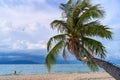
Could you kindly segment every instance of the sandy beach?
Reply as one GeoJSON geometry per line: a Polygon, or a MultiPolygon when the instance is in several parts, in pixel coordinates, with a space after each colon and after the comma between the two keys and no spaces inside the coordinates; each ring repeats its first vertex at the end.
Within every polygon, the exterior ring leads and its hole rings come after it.
{"type": "Polygon", "coordinates": [[[59,74],[44,74],[30,75],[19,75],[5,76],[0,76],[0,80],[116,80],[110,76],[110,75],[105,72],[95,72],[93,73],[75,73],[63,74],[65,73],[59,74]]]}

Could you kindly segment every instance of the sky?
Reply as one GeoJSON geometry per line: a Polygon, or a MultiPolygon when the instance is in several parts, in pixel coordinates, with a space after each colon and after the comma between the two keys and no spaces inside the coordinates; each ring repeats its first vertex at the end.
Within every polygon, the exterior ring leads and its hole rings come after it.
{"type": "MultiPolygon", "coordinates": [[[[50,37],[57,33],[57,32],[50,29],[50,23],[55,19],[60,19],[62,18],[61,14],[61,10],[59,9],[59,5],[60,3],[64,3],[68,0],[0,0],[0,51],[20,50],[27,50],[42,49],[46,49],[46,44],[50,37]]],[[[111,58],[120,59],[120,34],[119,36],[120,32],[120,0],[92,0],[93,4],[101,4],[102,8],[104,9],[106,13],[105,18],[101,19],[101,23],[110,27],[112,32],[113,32],[113,39],[109,41],[105,40],[101,40],[104,45],[105,45],[108,52],[107,54],[107,58],[111,58]]]]}

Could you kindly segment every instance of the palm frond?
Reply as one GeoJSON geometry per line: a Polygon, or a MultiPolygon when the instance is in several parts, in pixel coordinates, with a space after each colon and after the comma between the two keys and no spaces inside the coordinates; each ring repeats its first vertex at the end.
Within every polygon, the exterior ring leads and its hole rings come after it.
{"type": "Polygon", "coordinates": [[[48,55],[46,57],[46,62],[48,70],[50,73],[51,65],[53,65],[54,64],[58,55],[64,44],[64,41],[62,40],[58,42],[51,50],[52,51],[49,51],[48,55]]]}
{"type": "Polygon", "coordinates": [[[63,10],[63,16],[62,14],[63,18],[66,18],[71,17],[71,13],[73,9],[73,8],[72,4],[68,2],[69,3],[63,4],[60,5],[60,9],[63,10]]]}
{"type": "Polygon", "coordinates": [[[83,30],[83,34],[84,32],[86,36],[97,36],[101,38],[112,39],[112,31],[111,33],[110,28],[106,27],[107,26],[102,25],[98,22],[93,22],[86,24],[83,28],[82,26],[83,30]]]}
{"type": "Polygon", "coordinates": [[[77,19],[74,17],[79,17],[81,15],[79,14],[83,14],[81,13],[86,10],[86,8],[90,7],[91,6],[90,1],[91,0],[86,0],[80,1],[82,0],[77,0],[77,3],[76,1],[75,6],[73,10],[73,16],[75,19],[73,20],[77,19]]]}
{"type": "Polygon", "coordinates": [[[73,8],[74,10],[75,4],[73,2],[75,1],[72,0],[67,0],[69,1],[65,4],[61,4],[60,7],[63,11],[63,16],[62,14],[63,18],[66,18],[67,20],[67,26],[71,28],[74,26],[74,22],[72,14],[73,12],[73,8]]]}
{"type": "Polygon", "coordinates": [[[54,20],[51,24],[51,28],[53,29],[57,29],[58,31],[62,33],[67,31],[68,30],[67,23],[65,21],[61,20],[54,20]]]}
{"type": "Polygon", "coordinates": [[[97,18],[102,18],[104,15],[104,11],[99,7],[99,3],[98,5],[93,6],[87,9],[86,10],[86,11],[82,12],[84,13],[80,15],[82,16],[79,17],[78,23],[77,21],[77,26],[80,26],[78,25],[89,21],[90,20],[97,18]]]}
{"type": "Polygon", "coordinates": [[[100,25],[100,21],[96,20],[94,21],[83,24],[83,27],[93,26],[100,25]]]}
{"type": "Polygon", "coordinates": [[[101,58],[105,58],[106,54],[105,56],[106,51],[105,48],[102,43],[96,40],[90,38],[84,37],[83,40],[85,45],[88,49],[89,52],[89,50],[93,52],[92,54],[93,54],[101,58]]]}
{"type": "Polygon", "coordinates": [[[87,60],[88,59],[92,57],[93,57],[93,56],[90,51],[87,50],[84,45],[80,45],[80,50],[79,48],[80,55],[83,59],[85,56],[87,60]]]}
{"type": "MultiPolygon", "coordinates": [[[[78,19],[81,14],[86,10],[86,8],[90,7],[91,5],[89,0],[85,0],[81,1],[82,0],[77,0],[77,2],[73,4],[75,5],[72,11],[72,15],[71,15],[73,19],[75,25],[76,25],[76,24],[79,19],[78,19]]],[[[75,27],[77,26],[73,26],[75,27]]],[[[79,23],[79,25],[80,25],[80,24],[79,23]]]]}
{"type": "Polygon", "coordinates": [[[86,62],[88,67],[93,71],[98,71],[99,69],[98,65],[93,62],[86,62]]]}
{"type": "Polygon", "coordinates": [[[73,0],[68,0],[67,4],[71,4],[73,0]]]}
{"type": "Polygon", "coordinates": [[[63,40],[65,40],[66,34],[60,34],[56,35],[50,38],[48,42],[47,43],[47,51],[49,52],[52,47],[52,42],[63,40]]]}
{"type": "Polygon", "coordinates": [[[81,25],[80,23],[78,27],[76,27],[76,28],[79,34],[82,34],[80,33],[85,34],[87,34],[85,33],[89,31],[86,31],[90,29],[86,29],[86,27],[91,26],[101,25],[100,24],[98,20],[97,20],[95,21],[94,21],[87,23],[81,25]]]}

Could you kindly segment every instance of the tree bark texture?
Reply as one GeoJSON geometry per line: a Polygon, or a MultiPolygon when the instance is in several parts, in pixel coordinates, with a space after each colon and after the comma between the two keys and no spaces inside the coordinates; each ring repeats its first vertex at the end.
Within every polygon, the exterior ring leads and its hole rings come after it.
{"type": "Polygon", "coordinates": [[[120,80],[120,67],[118,67],[106,61],[104,61],[100,59],[95,58],[91,58],[91,60],[97,64],[98,65],[100,65],[98,66],[104,69],[104,70],[117,80],[120,80]]]}

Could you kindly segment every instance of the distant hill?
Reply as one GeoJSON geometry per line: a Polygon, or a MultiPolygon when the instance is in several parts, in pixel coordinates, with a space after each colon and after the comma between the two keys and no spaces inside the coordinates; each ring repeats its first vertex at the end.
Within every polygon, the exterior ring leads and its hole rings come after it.
{"type": "MultiPolygon", "coordinates": [[[[22,50],[16,51],[18,50],[14,51],[0,51],[0,64],[45,64],[45,58],[47,54],[47,51],[43,49],[41,50],[22,50]]],[[[59,55],[57,59],[56,64],[80,64],[81,62],[76,60],[73,56],[74,55],[68,56],[68,57],[67,61],[64,61],[63,57],[62,59],[62,55],[59,55]]],[[[114,64],[120,64],[120,58],[119,60],[117,59],[108,59],[106,60],[114,64]]]]}
{"type": "MultiPolygon", "coordinates": [[[[4,51],[0,52],[0,64],[45,64],[45,58],[47,54],[46,50],[20,50],[22,51],[18,50],[20,51],[4,51]]],[[[69,60],[69,59],[66,61],[65,62],[61,56],[59,56],[57,60],[56,64],[71,64],[80,63],[79,61],[72,59],[74,60],[69,60]]]]}
{"type": "Polygon", "coordinates": [[[21,60],[9,61],[5,60],[7,61],[0,61],[0,64],[39,64],[36,62],[25,60],[21,60]]]}

